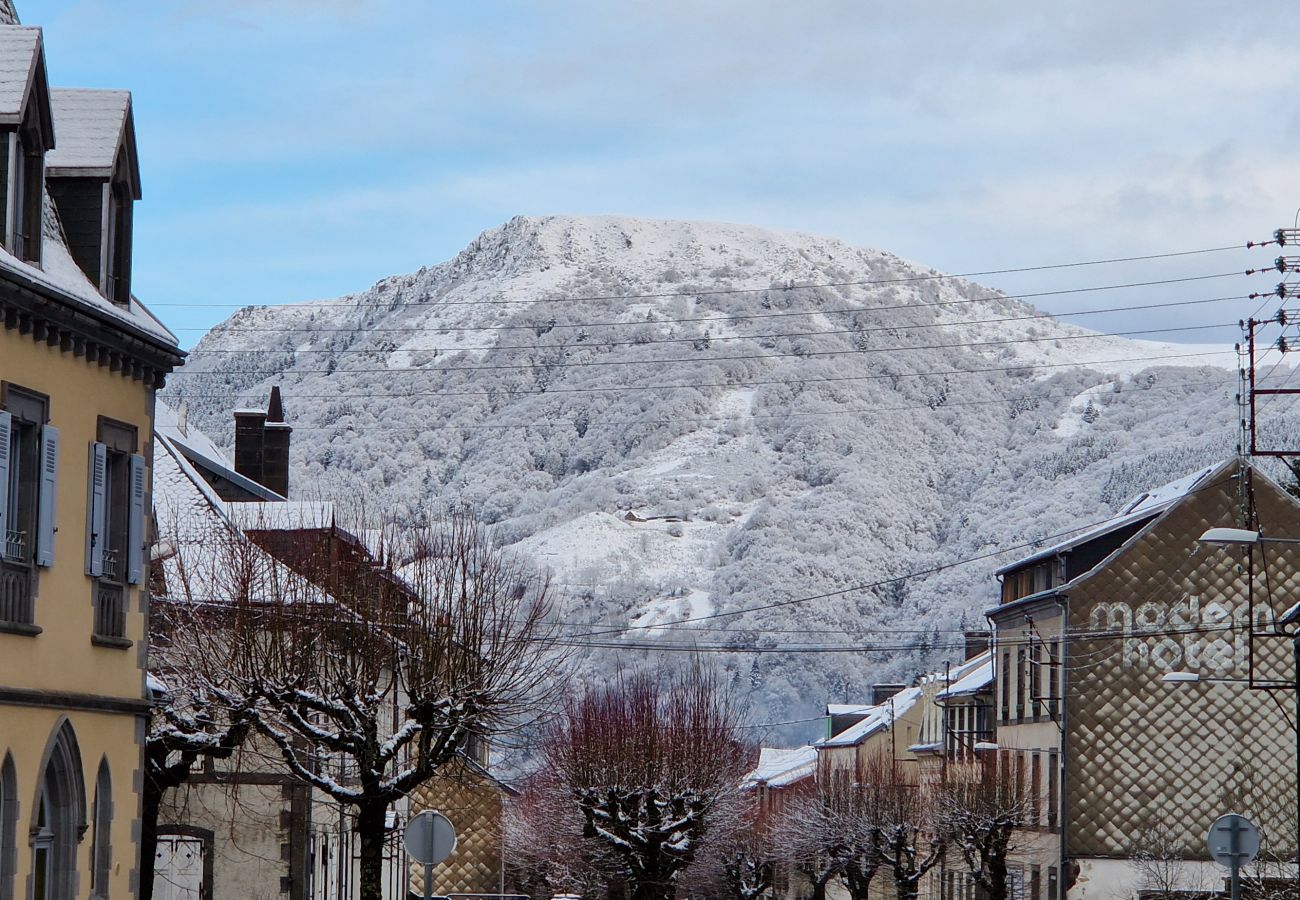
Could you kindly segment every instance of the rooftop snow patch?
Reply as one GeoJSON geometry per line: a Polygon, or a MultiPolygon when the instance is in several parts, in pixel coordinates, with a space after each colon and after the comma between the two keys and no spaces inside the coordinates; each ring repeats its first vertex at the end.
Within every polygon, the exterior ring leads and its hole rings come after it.
{"type": "Polygon", "coordinates": [[[896,717],[909,711],[922,698],[922,688],[914,686],[902,690],[887,701],[872,708],[865,718],[836,735],[817,743],[816,746],[851,746],[860,743],[868,737],[891,726],[896,717]]]}
{"type": "Polygon", "coordinates": [[[55,177],[63,175],[111,176],[130,116],[132,95],[127,91],[117,90],[65,89],[51,89],[51,104],[56,131],[57,145],[46,157],[47,174],[55,177]]]}
{"type": "Polygon", "coordinates": [[[15,25],[1,25],[0,30],[0,122],[7,124],[18,124],[22,119],[31,83],[40,63],[42,37],[41,28],[15,25]]]}
{"type": "Polygon", "coordinates": [[[777,787],[785,786],[812,774],[815,768],[817,755],[815,746],[805,745],[795,748],[761,748],[758,766],[746,776],[745,783],[750,784],[764,783],[770,786],[777,787]]]}
{"type": "Polygon", "coordinates": [[[996,570],[995,575],[1001,575],[1031,563],[1046,559],[1096,539],[1128,525],[1153,517],[1165,511],[1192,492],[1213,473],[1225,464],[1217,463],[1162,486],[1138,495],[1123,506],[1119,514],[1072,537],[1008,564],[996,570]]]}
{"type": "Polygon", "coordinates": [[[993,683],[994,675],[992,658],[990,653],[982,654],[983,660],[972,670],[957,680],[944,690],[936,694],[936,699],[940,699],[973,695],[986,688],[993,683]]]}

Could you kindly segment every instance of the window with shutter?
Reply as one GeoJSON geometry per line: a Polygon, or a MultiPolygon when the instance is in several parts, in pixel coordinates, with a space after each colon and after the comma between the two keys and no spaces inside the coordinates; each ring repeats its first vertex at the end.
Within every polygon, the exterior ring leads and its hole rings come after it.
{"type": "Polygon", "coordinates": [[[137,434],[134,426],[101,417],[99,421],[99,441],[94,444],[92,452],[91,515],[92,524],[88,556],[92,574],[96,576],[94,636],[98,643],[114,646],[129,646],[126,635],[127,584],[140,584],[143,576],[144,506],[145,473],[143,457],[136,455],[137,434]]]}
{"type": "Polygon", "coordinates": [[[102,442],[93,442],[90,447],[89,456],[89,467],[87,513],[86,552],[86,570],[89,575],[96,577],[103,575],[107,489],[107,448],[102,442]]]}
{"type": "Polygon", "coordinates": [[[127,582],[136,586],[142,582],[144,571],[144,548],[146,537],[144,532],[146,475],[145,460],[143,456],[134,454],[128,457],[129,467],[129,504],[127,530],[127,582]]]}
{"type": "Polygon", "coordinates": [[[59,432],[54,426],[46,425],[41,430],[41,452],[35,563],[43,567],[52,567],[54,562],[54,537],[56,529],[55,519],[59,449],[59,432]]]}
{"type": "Polygon", "coordinates": [[[4,382],[0,396],[0,516],[0,629],[26,631],[33,623],[40,520],[40,505],[53,491],[43,487],[43,433],[48,411],[48,397],[4,382]]]}

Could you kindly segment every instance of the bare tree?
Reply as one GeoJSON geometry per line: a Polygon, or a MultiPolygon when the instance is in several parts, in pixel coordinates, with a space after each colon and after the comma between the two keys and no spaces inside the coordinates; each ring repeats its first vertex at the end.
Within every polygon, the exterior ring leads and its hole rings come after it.
{"type": "Polygon", "coordinates": [[[253,729],[278,752],[290,773],[353,811],[359,832],[361,900],[380,900],[388,808],[470,745],[540,709],[557,678],[551,628],[544,622],[549,606],[547,581],[506,555],[472,516],[458,515],[421,528],[399,529],[382,525],[370,532],[373,554],[356,539],[336,530],[271,531],[262,548],[237,529],[189,554],[180,546],[174,567],[177,601],[210,611],[211,627],[201,627],[205,617],[190,617],[192,628],[178,638],[175,671],[189,682],[187,693],[204,696],[230,710],[250,708],[253,729]]]}
{"type": "Polygon", "coordinates": [[[603,847],[583,837],[583,820],[581,814],[569,800],[552,773],[541,771],[529,778],[521,787],[519,795],[509,802],[505,812],[505,841],[509,890],[541,900],[560,894],[595,898],[617,869],[617,862],[609,858],[603,847]]]}
{"type": "Polygon", "coordinates": [[[947,843],[935,805],[916,783],[909,782],[892,756],[881,753],[869,758],[862,770],[862,793],[869,817],[875,822],[875,851],[882,865],[893,877],[897,900],[916,900],[921,882],[927,873],[943,859],[947,843]]]}
{"type": "Polygon", "coordinates": [[[845,771],[823,773],[817,782],[815,790],[795,799],[783,813],[780,822],[782,842],[790,848],[795,868],[808,882],[813,900],[824,900],[829,886],[838,878],[853,900],[864,900],[871,882],[882,861],[878,852],[877,822],[869,802],[871,795],[845,771]]]}
{"type": "Polygon", "coordinates": [[[691,865],[707,832],[734,811],[740,780],[751,761],[750,749],[739,731],[740,713],[733,697],[717,674],[698,664],[671,678],[664,688],[650,674],[622,675],[568,703],[562,716],[543,741],[543,758],[568,798],[582,814],[585,836],[595,840],[617,859],[629,883],[633,900],[671,900],[683,872],[691,865]]]}
{"type": "Polygon", "coordinates": [[[713,829],[702,851],[704,857],[701,861],[704,877],[699,879],[693,869],[689,876],[689,894],[709,897],[723,896],[736,900],[757,900],[772,889],[775,876],[775,830],[771,819],[763,815],[757,797],[751,792],[744,792],[736,808],[736,814],[713,829]]]}
{"type": "Polygon", "coordinates": [[[141,803],[141,871],[139,900],[152,900],[160,809],[165,792],[187,782],[195,764],[202,758],[227,759],[241,746],[252,728],[253,718],[249,708],[224,709],[219,706],[208,708],[201,704],[197,707],[186,699],[171,695],[160,698],[151,716],[145,750],[145,767],[141,803]]]}
{"type": "Polygon", "coordinates": [[[1009,896],[1008,859],[1018,849],[1014,843],[1016,831],[1030,822],[1030,815],[1036,811],[1035,798],[1031,798],[1005,760],[994,754],[981,754],[971,762],[957,761],[949,767],[944,783],[938,787],[936,799],[940,828],[960,855],[962,863],[985,900],[1005,900],[1009,896]]]}

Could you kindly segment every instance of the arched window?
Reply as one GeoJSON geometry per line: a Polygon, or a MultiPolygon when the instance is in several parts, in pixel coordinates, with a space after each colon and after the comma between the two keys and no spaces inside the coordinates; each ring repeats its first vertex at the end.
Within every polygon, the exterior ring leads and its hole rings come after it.
{"type": "Polygon", "coordinates": [[[91,892],[93,898],[109,898],[109,878],[111,863],[110,829],[113,816],[113,809],[110,771],[107,759],[102,759],[97,776],[92,818],[91,877],[91,892]]]}
{"type": "Polygon", "coordinates": [[[14,900],[14,889],[16,868],[18,808],[16,773],[11,754],[6,753],[0,768],[0,900],[14,900]]]}
{"type": "Polygon", "coordinates": [[[31,900],[74,900],[78,892],[76,864],[77,846],[86,827],[85,789],[79,748],[71,725],[65,718],[57,729],[45,754],[46,761],[38,789],[30,835],[32,853],[31,900]]]}

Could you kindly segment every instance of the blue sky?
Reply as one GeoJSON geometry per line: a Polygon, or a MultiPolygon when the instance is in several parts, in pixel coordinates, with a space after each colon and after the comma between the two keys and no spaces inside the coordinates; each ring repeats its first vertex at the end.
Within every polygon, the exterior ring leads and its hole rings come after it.
{"type": "MultiPolygon", "coordinates": [[[[135,289],[190,344],[239,305],[336,297],[452,256],[479,232],[518,214],[601,213],[721,220],[829,234],[957,272],[1240,243],[1292,222],[1300,201],[1300,112],[1294,92],[1300,62],[1286,40],[1289,5],[1206,2],[956,2],[665,0],[635,3],[384,0],[16,0],[24,23],[44,25],[50,77],[57,86],[126,87],[134,92],[145,191],[137,212],[135,289]]],[[[1235,270],[1272,256],[1258,251],[1114,269],[983,280],[1013,292],[1235,270]]],[[[1215,296],[1272,286],[1259,280],[1039,302],[1049,310],[1215,296]]],[[[1108,330],[1168,325],[1168,312],[1090,318],[1079,323],[1108,330]]],[[[1255,307],[1211,304],[1180,315],[1179,323],[1233,322],[1255,307]]],[[[1233,339],[1225,331],[1188,333],[1186,340],[1233,339]]]]}

